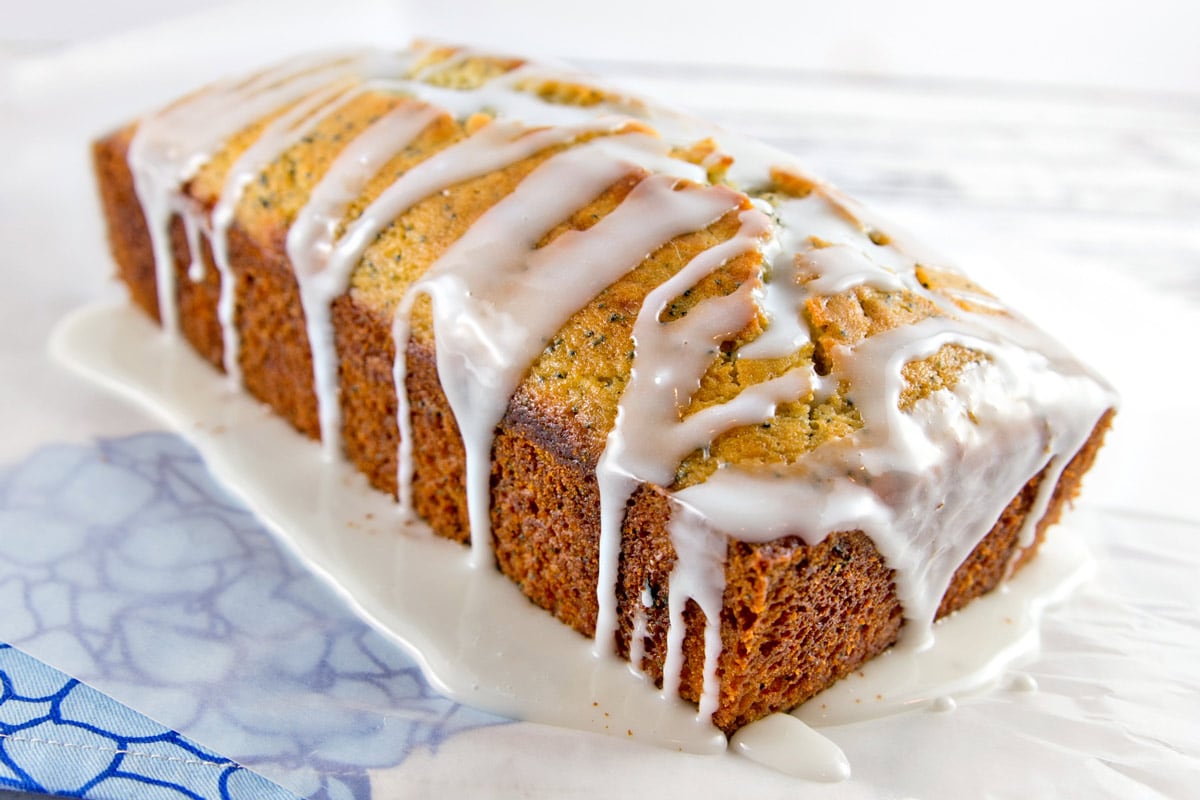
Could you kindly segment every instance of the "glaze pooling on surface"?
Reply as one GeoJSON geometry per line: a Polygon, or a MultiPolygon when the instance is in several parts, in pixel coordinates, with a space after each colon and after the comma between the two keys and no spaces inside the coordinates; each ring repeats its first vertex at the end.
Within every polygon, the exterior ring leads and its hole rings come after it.
{"type": "MultiPolygon", "coordinates": [[[[247,396],[232,394],[182,341],[154,337],[152,323],[131,307],[103,306],[84,309],[65,320],[55,333],[51,350],[68,365],[137,402],[187,435],[203,455],[189,470],[211,469],[224,486],[234,487],[251,511],[219,501],[223,514],[242,515],[251,530],[261,521],[279,533],[308,566],[298,577],[324,575],[376,626],[404,643],[437,690],[469,706],[520,719],[613,735],[690,753],[717,754],[728,748],[725,735],[697,718],[695,707],[657,691],[643,675],[609,657],[597,658],[593,647],[571,630],[550,620],[498,572],[469,567],[461,546],[435,537],[425,524],[413,523],[396,535],[391,499],[367,486],[346,462],[329,462],[318,448],[247,396]]],[[[1037,648],[1039,614],[1091,572],[1081,533],[1069,524],[1055,529],[1032,561],[1007,584],[937,623],[936,645],[926,650],[897,649],[869,663],[792,712],[807,726],[774,725],[776,744],[751,754],[734,741],[727,751],[741,753],[792,775],[801,763],[817,769],[809,776],[836,775],[836,747],[816,739],[820,729],[926,707],[940,697],[959,696],[998,682],[1007,691],[1031,691],[1036,684],[1026,675],[1004,682],[1005,670],[1037,648]]],[[[151,594],[169,590],[176,603],[186,604],[173,563],[155,565],[151,594]]],[[[695,542],[700,550],[682,557],[704,565],[718,561],[724,534],[695,542]]],[[[236,605],[251,623],[248,637],[262,620],[254,603],[236,605]]],[[[656,604],[651,585],[644,583],[638,607],[643,612],[656,604]]],[[[285,605],[300,596],[310,612],[311,588],[277,597],[285,605]]],[[[182,446],[171,436],[151,435],[145,441],[167,444],[172,454],[182,446]]],[[[683,533],[700,519],[678,516],[670,523],[683,533]]],[[[322,665],[314,667],[318,688],[328,686],[329,671],[322,665]]],[[[71,504],[56,500],[46,507],[69,517],[71,504]]],[[[270,674],[269,706],[276,691],[289,691],[270,674]]],[[[356,668],[349,677],[375,685],[372,676],[356,668]]],[[[127,549],[121,526],[106,531],[127,549]]],[[[448,717],[438,711],[437,724],[452,723],[466,711],[448,717]]],[[[423,691],[421,681],[404,681],[405,691],[423,691]]],[[[278,732],[292,737],[304,726],[287,725],[278,732]]],[[[347,753],[341,733],[334,743],[338,753],[347,753]]],[[[158,535],[156,525],[143,525],[144,535],[158,535]]],[[[212,637],[201,637],[205,652],[214,647],[212,637]]],[[[352,695],[326,696],[334,705],[352,695]]],[[[189,511],[205,519],[204,504],[189,511]]],[[[26,559],[12,565],[28,571],[26,559]]],[[[219,691],[209,700],[225,703],[219,691]]],[[[115,495],[128,503],[130,492],[115,495]]]]}
{"type": "MultiPolygon", "coordinates": [[[[757,543],[793,534],[814,545],[833,531],[865,531],[893,570],[905,617],[905,642],[919,648],[931,643],[934,614],[956,568],[984,536],[1014,495],[1044,467],[1055,478],[1113,401],[1109,388],[1040,333],[982,292],[954,285],[935,291],[919,277],[922,266],[957,276],[951,267],[833,190],[808,177],[785,155],[610,92],[582,107],[545,100],[536,91],[545,82],[575,77],[523,63],[468,89],[449,89],[429,83],[475,54],[467,50],[413,71],[426,49],[407,54],[365,53],[292,63],[207,89],[142,122],[130,148],[130,162],[155,248],[160,314],[168,331],[177,327],[168,225],[182,215],[195,264],[199,232],[208,232],[220,278],[225,370],[238,379],[235,280],[228,263],[228,238],[241,192],[273,159],[355,92],[377,91],[405,98],[351,139],[317,183],[288,232],[287,247],[304,305],[322,439],[329,454],[339,450],[337,363],[329,311],[371,246],[398,217],[426,198],[539,154],[547,156],[398,296],[393,321],[399,440],[398,493],[402,507],[410,506],[413,459],[405,354],[417,298],[429,297],[440,380],[463,438],[473,562],[490,565],[489,482],[493,438],[513,393],[556,331],[593,296],[684,235],[706,230],[733,212],[741,225],[735,235],[700,252],[647,296],[635,324],[632,369],[596,469],[601,509],[597,650],[610,653],[616,624],[615,588],[624,509],[636,486],[649,483],[670,494],[674,550],[664,692],[676,692],[682,660],[682,608],[692,598],[707,616],[702,718],[715,710],[726,537],[757,543]],[[797,355],[815,343],[808,307],[813,301],[867,290],[908,295],[932,309],[927,319],[830,347],[824,375],[813,359],[691,414],[689,407],[709,366],[731,347],[734,358],[763,359],[797,355]],[[674,488],[679,463],[735,428],[768,423],[783,404],[819,402],[837,392],[853,401],[863,426],[786,464],[721,463],[704,481],[674,488]],[[347,210],[384,165],[444,114],[465,125],[465,136],[405,170],[351,219],[347,210]],[[950,345],[982,355],[950,387],[933,391],[902,411],[903,369],[950,345]],[[184,195],[185,183],[231,138],[265,117],[265,126],[232,167],[209,217],[184,195]],[[662,318],[668,304],[737,258],[758,262],[758,276],[670,321],[662,318]],[[568,217],[630,174],[641,179],[620,203],[591,226],[541,241],[568,217]],[[696,164],[680,154],[705,139],[720,142],[696,164]],[[726,185],[709,178],[730,159],[726,185]]],[[[1040,516],[1056,481],[1046,479],[1035,504],[1040,516]]],[[[1031,542],[1036,516],[1021,537],[1031,542]]]]}

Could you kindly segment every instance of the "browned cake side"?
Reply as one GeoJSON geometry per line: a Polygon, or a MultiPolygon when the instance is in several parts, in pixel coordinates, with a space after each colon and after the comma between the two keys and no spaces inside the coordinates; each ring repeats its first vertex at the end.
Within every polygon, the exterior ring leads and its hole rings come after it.
{"type": "MultiPolygon", "coordinates": [[[[730,543],[721,625],[723,646],[718,668],[722,696],[713,722],[728,733],[772,711],[793,707],[889,647],[898,638],[902,617],[889,570],[866,535],[853,531],[832,534],[815,547],[791,537],[763,544],[730,543]]],[[[596,627],[599,511],[594,440],[576,416],[543,407],[529,392],[517,392],[499,429],[493,450],[491,515],[497,564],[533,601],[585,635],[596,627]]],[[[251,238],[235,224],[230,233],[232,266],[237,278],[237,322],[242,341],[240,357],[246,388],[311,438],[318,435],[312,368],[296,283],[284,250],[284,230],[251,238]]],[[[356,300],[352,291],[335,300],[334,309],[346,454],[377,488],[395,493],[397,431],[390,318],[356,300]]],[[[464,451],[454,418],[440,387],[432,347],[415,338],[409,343],[407,387],[413,402],[414,506],[438,534],[461,542],[469,539],[463,477],[464,451]]],[[[644,670],[661,684],[666,648],[668,578],[675,556],[666,531],[668,505],[660,490],[647,484],[637,491],[624,524],[619,571],[617,651],[628,657],[634,614],[647,584],[655,603],[648,610],[644,670]]],[[[957,571],[940,607],[940,617],[997,586],[1011,560],[1023,565],[1078,489],[1111,420],[1109,411],[1064,472],[1030,549],[1015,555],[1021,522],[1036,497],[1037,476],[1015,497],[993,529],[957,571]]],[[[157,319],[156,281],[150,243],[124,155],[132,130],[126,129],[95,144],[94,158],[113,254],[136,304],[157,319]]],[[[215,312],[220,278],[210,264],[201,283],[186,279],[188,255],[181,224],[174,231],[181,332],[210,363],[221,364],[221,333],[215,312]]],[[[703,612],[689,602],[681,696],[699,699],[703,664],[703,612]]]]}

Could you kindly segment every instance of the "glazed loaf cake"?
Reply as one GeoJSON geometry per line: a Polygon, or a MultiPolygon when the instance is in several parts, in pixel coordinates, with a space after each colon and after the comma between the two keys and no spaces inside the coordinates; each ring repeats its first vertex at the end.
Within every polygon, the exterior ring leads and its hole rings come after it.
{"type": "Polygon", "coordinates": [[[1102,381],[963,274],[797,166],[789,156],[660,109],[557,67],[449,47],[419,45],[405,53],[345,53],[301,59],[208,87],[94,144],[95,164],[113,255],[134,302],[251,393],[427,521],[438,535],[469,544],[477,567],[495,565],[538,605],[685,698],[726,732],[803,701],[894,644],[922,647],[935,620],[993,588],[1030,558],[1090,467],[1112,415],[1113,395],[1102,381]]]}

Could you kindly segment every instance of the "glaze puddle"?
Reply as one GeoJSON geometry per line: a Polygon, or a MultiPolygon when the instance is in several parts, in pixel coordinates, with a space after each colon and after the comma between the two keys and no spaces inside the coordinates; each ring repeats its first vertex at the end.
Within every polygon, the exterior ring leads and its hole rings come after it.
{"type": "MultiPolygon", "coordinates": [[[[207,466],[317,571],[333,583],[366,619],[404,644],[439,691],[460,702],[519,719],[614,735],[693,753],[717,754],[728,749],[725,737],[684,702],[665,697],[620,659],[595,656],[592,643],[530,604],[514,585],[494,570],[472,567],[469,549],[436,537],[421,523],[406,522],[392,499],[374,490],[344,461],[325,458],[320,444],[303,437],[213,371],[181,340],[163,334],[152,322],[128,306],[96,306],[80,310],[61,323],[52,338],[52,352],[69,367],[138,402],[182,433],[204,456],[207,466]]],[[[1090,564],[1079,536],[1068,526],[1058,526],[1034,561],[1006,586],[936,626],[935,646],[921,652],[901,651],[882,657],[794,712],[797,719],[774,717],[742,732],[729,749],[785,773],[818,780],[837,780],[849,775],[839,748],[814,729],[922,707],[996,683],[1016,660],[1027,656],[1037,647],[1037,622],[1043,609],[1085,578],[1090,564]]]]}

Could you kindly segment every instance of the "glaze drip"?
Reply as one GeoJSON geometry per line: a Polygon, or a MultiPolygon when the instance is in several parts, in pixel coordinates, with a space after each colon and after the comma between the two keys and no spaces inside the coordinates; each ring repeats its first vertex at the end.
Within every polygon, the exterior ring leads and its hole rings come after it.
{"type": "MultiPolygon", "coordinates": [[[[475,563],[490,563],[489,480],[492,438],[512,394],[534,360],[571,314],[620,276],[637,266],[654,250],[677,236],[706,226],[738,202],[734,193],[722,189],[676,188],[678,177],[661,173],[641,181],[615,210],[585,231],[569,231],[539,250],[534,245],[569,213],[586,204],[621,177],[663,157],[658,140],[640,135],[600,138],[550,158],[520,183],[514,192],[487,211],[406,294],[395,317],[394,340],[399,351],[409,336],[409,315],[418,295],[429,295],[433,301],[439,375],[463,437],[467,455],[467,493],[475,563]],[[553,293],[555,303],[543,301],[553,293]]],[[[402,499],[411,493],[411,436],[405,387],[405,360],[398,357],[396,376],[401,444],[399,485],[402,499]]]]}
{"type": "Polygon", "coordinates": [[[299,287],[313,363],[315,392],[317,397],[321,438],[327,457],[337,456],[341,433],[341,418],[337,384],[338,372],[331,311],[332,301],[345,290],[348,277],[344,269],[329,269],[329,262],[335,246],[338,227],[351,203],[360,196],[370,180],[384,165],[413,141],[440,113],[436,108],[421,103],[402,103],[361,133],[335,159],[288,231],[286,247],[299,287]]]}
{"type": "Polygon", "coordinates": [[[184,186],[224,145],[231,136],[263,118],[332,83],[354,73],[362,55],[334,57],[327,55],[299,59],[260,72],[247,79],[229,79],[215,84],[139,122],[130,144],[128,158],[137,195],[145,216],[155,261],[159,316],[165,330],[173,334],[179,329],[169,225],[176,215],[186,218],[201,213],[194,202],[184,194],[184,186]]]}

